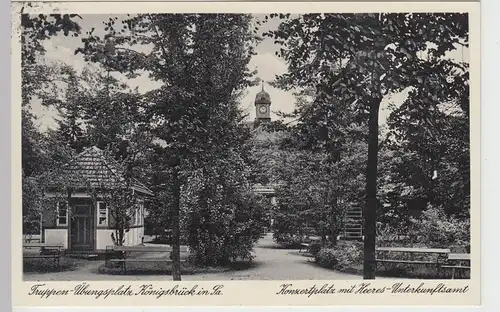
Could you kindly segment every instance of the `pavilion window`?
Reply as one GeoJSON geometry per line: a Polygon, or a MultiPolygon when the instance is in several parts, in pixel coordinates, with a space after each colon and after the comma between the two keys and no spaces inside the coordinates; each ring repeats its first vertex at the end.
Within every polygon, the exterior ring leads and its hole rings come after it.
{"type": "Polygon", "coordinates": [[[139,203],[135,206],[134,219],[134,225],[140,225],[142,224],[143,210],[143,202],[139,203]]]}
{"type": "Polygon", "coordinates": [[[145,222],[143,222],[144,218],[144,203],[140,203],[139,208],[139,217],[138,224],[141,225],[145,222]]]}
{"type": "Polygon", "coordinates": [[[57,225],[59,226],[63,226],[68,225],[68,213],[67,204],[64,202],[58,202],[57,205],[57,225]]]}
{"type": "Polygon", "coordinates": [[[109,213],[107,205],[105,202],[97,202],[97,208],[98,212],[97,214],[98,220],[98,225],[101,226],[107,226],[108,224],[108,215],[109,213]]]}

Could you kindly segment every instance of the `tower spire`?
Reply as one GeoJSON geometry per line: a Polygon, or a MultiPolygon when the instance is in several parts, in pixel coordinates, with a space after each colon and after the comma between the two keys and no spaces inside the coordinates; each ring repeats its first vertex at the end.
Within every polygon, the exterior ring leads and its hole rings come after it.
{"type": "Polygon", "coordinates": [[[261,83],[262,87],[262,91],[264,91],[264,82],[262,79],[261,83]]]}

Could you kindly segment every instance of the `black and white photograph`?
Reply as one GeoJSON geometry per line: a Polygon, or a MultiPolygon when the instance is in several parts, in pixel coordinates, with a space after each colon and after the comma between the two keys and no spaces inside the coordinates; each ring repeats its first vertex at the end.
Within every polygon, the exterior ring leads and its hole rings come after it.
{"type": "Polygon", "coordinates": [[[470,101],[470,78],[469,13],[429,13],[387,12],[369,13],[288,13],[283,5],[280,13],[172,13],[88,14],[60,12],[48,14],[23,13],[20,17],[22,99],[18,99],[21,111],[22,221],[22,277],[24,281],[174,281],[435,280],[471,279],[471,165],[471,112],[476,104],[470,101]]]}

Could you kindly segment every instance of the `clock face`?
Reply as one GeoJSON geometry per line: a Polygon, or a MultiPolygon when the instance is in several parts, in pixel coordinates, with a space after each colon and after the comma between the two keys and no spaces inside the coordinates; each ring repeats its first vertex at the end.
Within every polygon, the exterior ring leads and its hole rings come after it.
{"type": "Polygon", "coordinates": [[[259,107],[259,111],[261,114],[265,114],[267,111],[267,107],[265,106],[261,106],[259,107]]]}

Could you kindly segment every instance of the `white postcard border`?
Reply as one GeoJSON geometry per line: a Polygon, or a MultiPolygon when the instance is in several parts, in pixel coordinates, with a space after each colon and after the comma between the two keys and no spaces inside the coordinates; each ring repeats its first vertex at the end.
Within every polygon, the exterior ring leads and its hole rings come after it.
{"type": "MultiPolygon", "coordinates": [[[[470,15],[471,69],[471,178],[472,218],[471,249],[473,266],[470,280],[441,281],[417,280],[411,283],[417,287],[422,281],[429,285],[444,283],[457,287],[469,285],[471,291],[465,294],[449,296],[439,295],[428,296],[414,295],[395,296],[387,295],[339,296],[312,296],[308,299],[303,296],[275,296],[280,284],[291,283],[299,287],[307,287],[313,284],[320,285],[333,283],[339,287],[345,287],[355,281],[267,281],[182,282],[182,286],[203,285],[207,287],[223,283],[226,293],[221,297],[192,297],[188,299],[180,297],[163,297],[169,300],[153,300],[146,298],[109,297],[105,300],[97,300],[86,297],[59,297],[55,300],[48,300],[26,295],[34,282],[22,282],[21,262],[21,229],[20,200],[20,112],[19,108],[20,88],[20,47],[14,36],[12,43],[12,102],[11,119],[12,125],[11,144],[12,230],[12,276],[13,304],[27,306],[73,305],[82,306],[98,306],[139,305],[143,306],[240,305],[348,305],[354,302],[358,305],[389,305],[393,304],[416,305],[448,305],[475,304],[479,303],[480,279],[480,246],[479,223],[480,216],[479,187],[480,172],[479,161],[480,142],[479,121],[479,10],[477,3],[361,3],[273,3],[225,3],[217,6],[216,2],[198,3],[119,3],[103,3],[95,4],[81,2],[36,4],[25,12],[34,11],[48,13],[55,9],[61,12],[77,12],[81,14],[101,13],[154,12],[205,12],[209,11],[223,13],[235,12],[258,13],[283,11],[284,6],[287,12],[296,13],[311,11],[357,12],[378,11],[383,7],[385,11],[417,11],[448,12],[468,11],[470,15]],[[248,294],[240,296],[240,292],[248,294]]],[[[45,282],[54,287],[71,288],[81,282],[45,282]]],[[[123,282],[102,282],[90,282],[95,288],[115,287],[123,282]]],[[[389,283],[386,280],[370,281],[375,286],[389,283]]],[[[163,288],[177,284],[166,279],[163,288]]],[[[137,287],[144,282],[126,282],[137,287]]],[[[19,26],[19,21],[13,20],[13,29],[19,26]]],[[[19,9],[18,4],[13,4],[14,10],[19,9]]]]}

